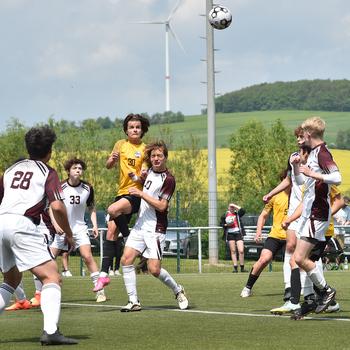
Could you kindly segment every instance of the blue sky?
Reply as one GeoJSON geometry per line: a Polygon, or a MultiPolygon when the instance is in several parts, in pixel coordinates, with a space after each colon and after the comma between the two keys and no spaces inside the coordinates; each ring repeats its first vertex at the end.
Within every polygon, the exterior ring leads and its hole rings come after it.
{"type": "MultiPolygon", "coordinates": [[[[164,27],[159,25],[144,25],[131,23],[140,20],[164,20],[176,4],[176,0],[0,0],[1,61],[0,70],[0,130],[4,129],[11,117],[17,118],[28,126],[45,121],[51,116],[57,119],[80,121],[85,118],[104,116],[123,118],[129,112],[146,112],[150,114],[164,110],[164,27]]],[[[224,93],[262,82],[286,81],[304,79],[350,79],[350,2],[346,0],[222,0],[221,4],[230,8],[233,15],[233,22],[230,28],[223,31],[215,31],[215,45],[217,49],[215,60],[216,70],[220,71],[216,77],[216,93],[224,93]]],[[[205,41],[199,37],[205,35],[205,18],[198,15],[205,13],[205,0],[183,0],[171,23],[186,50],[186,54],[170,39],[171,109],[186,114],[198,114],[206,100],[206,87],[200,82],[206,80],[206,67],[202,60],[206,53],[205,41]]]]}

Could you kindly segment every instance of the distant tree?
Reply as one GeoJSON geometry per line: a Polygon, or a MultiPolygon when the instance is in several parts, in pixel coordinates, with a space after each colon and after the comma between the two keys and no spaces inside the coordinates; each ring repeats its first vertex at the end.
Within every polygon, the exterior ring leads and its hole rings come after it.
{"type": "Polygon", "coordinates": [[[24,136],[27,130],[27,129],[17,118],[12,118],[8,123],[5,132],[0,135],[0,150],[1,148],[0,157],[0,175],[15,161],[20,158],[28,157],[28,155],[25,147],[24,136]]]}
{"type": "Polygon", "coordinates": [[[262,123],[257,121],[250,121],[240,128],[231,138],[231,146],[232,156],[230,170],[230,186],[231,197],[251,212],[260,212],[262,205],[261,197],[278,183],[281,171],[286,168],[288,156],[295,148],[295,142],[292,133],[285,128],[279,119],[277,120],[270,129],[266,129],[262,123]]]}
{"type": "Polygon", "coordinates": [[[103,129],[109,129],[114,127],[114,123],[112,122],[108,116],[106,117],[98,117],[96,121],[99,126],[103,129]]]}
{"type": "Polygon", "coordinates": [[[336,147],[339,149],[343,149],[350,150],[350,129],[346,129],[348,130],[339,130],[337,134],[336,141],[336,147]]]}

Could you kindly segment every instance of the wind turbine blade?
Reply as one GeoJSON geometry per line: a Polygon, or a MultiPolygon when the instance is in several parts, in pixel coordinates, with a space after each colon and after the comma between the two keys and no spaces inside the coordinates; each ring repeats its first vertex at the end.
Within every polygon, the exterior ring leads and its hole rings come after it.
{"type": "Polygon", "coordinates": [[[140,24],[165,24],[165,22],[163,21],[134,21],[129,23],[140,24]]]}
{"type": "Polygon", "coordinates": [[[171,23],[168,23],[168,27],[170,32],[176,41],[177,43],[183,51],[185,54],[186,52],[186,51],[183,46],[181,42],[176,34],[172,28],[170,24],[171,23]]]}
{"type": "Polygon", "coordinates": [[[182,2],[182,0],[179,0],[175,6],[170,13],[167,20],[169,22],[171,18],[172,18],[174,14],[177,10],[181,4],[182,2]]]}

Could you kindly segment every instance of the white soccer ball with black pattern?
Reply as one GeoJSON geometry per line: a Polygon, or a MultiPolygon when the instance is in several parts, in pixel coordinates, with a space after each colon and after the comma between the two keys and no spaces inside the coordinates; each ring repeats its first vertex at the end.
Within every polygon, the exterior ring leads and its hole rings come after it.
{"type": "Polygon", "coordinates": [[[209,22],[213,28],[221,30],[226,28],[229,27],[232,21],[232,15],[229,9],[221,5],[215,5],[210,12],[209,11],[208,18],[209,22]]]}
{"type": "Polygon", "coordinates": [[[227,216],[225,219],[226,224],[231,225],[234,221],[235,217],[234,219],[234,216],[227,216]]]}

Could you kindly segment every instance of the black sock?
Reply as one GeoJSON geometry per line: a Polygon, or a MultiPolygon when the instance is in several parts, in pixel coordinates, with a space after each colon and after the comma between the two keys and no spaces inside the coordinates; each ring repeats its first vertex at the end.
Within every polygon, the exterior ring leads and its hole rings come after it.
{"type": "Polygon", "coordinates": [[[112,266],[113,262],[114,255],[115,249],[115,241],[106,240],[103,244],[103,256],[101,270],[103,272],[108,273],[109,268],[112,266]]]}
{"type": "Polygon", "coordinates": [[[120,215],[114,219],[114,221],[116,224],[120,232],[122,233],[123,237],[127,237],[130,233],[128,225],[128,221],[126,215],[120,215]]]}
{"type": "Polygon", "coordinates": [[[294,304],[298,304],[300,300],[301,289],[300,272],[299,268],[294,268],[296,269],[292,269],[291,274],[291,294],[290,301],[294,304]]]}
{"type": "Polygon", "coordinates": [[[246,286],[247,288],[252,289],[255,283],[259,277],[259,275],[253,275],[252,273],[252,269],[250,272],[246,286]]]}
{"type": "Polygon", "coordinates": [[[238,266],[236,265],[232,266],[234,267],[234,271],[238,271],[238,266]]]}
{"type": "Polygon", "coordinates": [[[244,270],[244,265],[240,265],[240,269],[242,273],[244,270]]]}
{"type": "Polygon", "coordinates": [[[291,294],[291,288],[289,287],[285,289],[283,301],[288,302],[286,301],[290,300],[291,294]]]}

